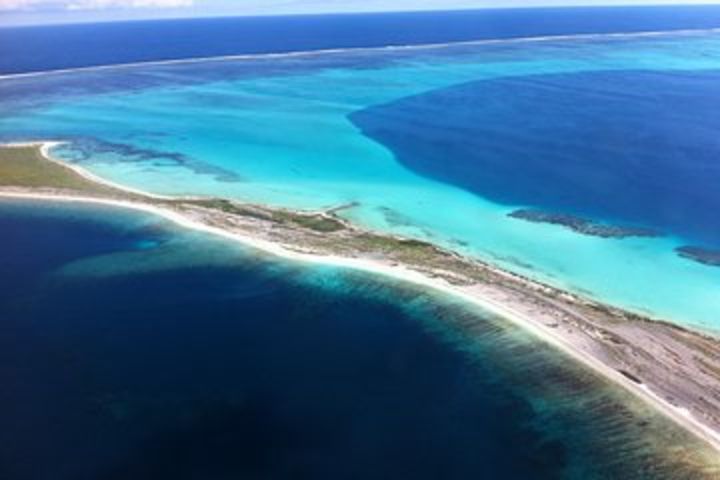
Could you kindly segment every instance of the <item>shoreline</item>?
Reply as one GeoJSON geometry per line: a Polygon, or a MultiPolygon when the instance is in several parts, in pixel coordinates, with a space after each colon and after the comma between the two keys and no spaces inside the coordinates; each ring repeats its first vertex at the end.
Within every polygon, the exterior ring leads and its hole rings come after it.
{"type": "MultiPolygon", "coordinates": [[[[651,407],[720,452],[720,432],[701,420],[682,404],[673,404],[654,391],[652,387],[633,375],[612,366],[584,343],[573,343],[573,336],[543,321],[543,316],[530,314],[526,305],[515,305],[510,294],[505,301],[499,293],[508,293],[491,285],[457,285],[431,270],[431,274],[409,267],[401,262],[293,250],[279,242],[270,240],[214,224],[210,221],[217,217],[193,215],[197,210],[184,211],[143,201],[141,198],[178,201],[189,200],[178,197],[155,196],[106,181],[74,165],[69,165],[52,157],[48,151],[59,142],[34,142],[22,144],[5,144],[0,147],[16,147],[20,146],[38,148],[45,159],[68,169],[87,180],[142,197],[135,200],[96,197],[87,195],[58,192],[16,191],[0,190],[0,199],[9,199],[77,203],[89,203],[111,207],[129,209],[159,216],[181,227],[221,237],[285,259],[304,263],[336,266],[374,274],[434,290],[457,298],[484,311],[498,316],[519,326],[543,341],[555,347],[600,375],[631,393],[651,407]]],[[[513,274],[492,266],[495,274],[516,280],[513,274]]],[[[546,309],[556,307],[561,311],[565,306],[551,302],[543,304],[546,309]]],[[[528,290],[514,293],[532,298],[538,293],[528,290]]],[[[665,327],[688,331],[685,327],[672,326],[665,327]]],[[[691,330],[693,334],[704,335],[691,330]]]]}

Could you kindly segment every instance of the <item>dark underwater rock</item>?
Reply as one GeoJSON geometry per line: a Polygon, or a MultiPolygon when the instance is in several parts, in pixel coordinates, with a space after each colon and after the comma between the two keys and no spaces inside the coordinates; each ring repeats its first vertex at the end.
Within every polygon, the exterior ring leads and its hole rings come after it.
{"type": "Polygon", "coordinates": [[[694,246],[683,246],[675,249],[679,256],[695,261],[699,263],[711,266],[716,266],[720,267],[720,250],[714,250],[706,248],[694,246]]]}
{"type": "Polygon", "coordinates": [[[656,237],[661,235],[657,232],[650,229],[639,227],[614,225],[603,223],[599,223],[580,217],[568,214],[549,212],[533,209],[521,209],[511,212],[508,216],[536,223],[545,223],[563,226],[581,234],[606,238],[647,237],[656,237]]]}

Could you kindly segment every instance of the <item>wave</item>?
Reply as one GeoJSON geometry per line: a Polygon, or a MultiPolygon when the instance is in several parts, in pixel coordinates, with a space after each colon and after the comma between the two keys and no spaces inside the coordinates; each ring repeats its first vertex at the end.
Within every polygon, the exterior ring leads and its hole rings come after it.
{"type": "Polygon", "coordinates": [[[376,47],[357,47],[281,52],[273,53],[240,54],[143,61],[114,64],[88,66],[0,75],[0,81],[54,75],[122,69],[171,65],[180,65],[207,62],[219,62],[300,57],[309,57],[340,54],[385,51],[406,51],[439,49],[462,46],[476,46],[496,44],[531,43],[554,41],[593,40],[621,38],[635,38],[716,34],[720,33],[720,27],[707,29],[687,29],[652,31],[578,34],[488,39],[439,43],[396,45],[391,45],[376,47]]]}

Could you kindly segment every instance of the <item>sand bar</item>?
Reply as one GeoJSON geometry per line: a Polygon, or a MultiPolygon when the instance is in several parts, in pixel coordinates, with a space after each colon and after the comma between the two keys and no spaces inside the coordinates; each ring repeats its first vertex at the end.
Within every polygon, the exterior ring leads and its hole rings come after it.
{"type": "Polygon", "coordinates": [[[77,166],[71,166],[52,157],[49,150],[58,142],[29,143],[0,146],[0,198],[91,203],[135,210],[158,215],[183,227],[226,238],[277,256],[296,261],[337,266],[364,271],[423,286],[454,296],[521,326],[593,370],[623,387],[720,452],[720,339],[707,333],[697,332],[657,319],[650,319],[519,276],[474,259],[464,258],[424,242],[365,231],[327,212],[305,213],[239,203],[224,199],[180,198],[152,195],[104,180],[77,166]],[[34,152],[59,171],[47,185],[25,184],[22,176],[3,183],[3,152],[15,161],[34,152]],[[69,181],[61,179],[66,173],[71,176],[69,181]]]}

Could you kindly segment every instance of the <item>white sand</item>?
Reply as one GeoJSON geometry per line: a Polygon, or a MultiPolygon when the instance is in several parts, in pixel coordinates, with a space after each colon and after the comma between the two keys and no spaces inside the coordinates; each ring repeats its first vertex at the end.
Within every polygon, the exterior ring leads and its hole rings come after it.
{"type": "MultiPolygon", "coordinates": [[[[294,252],[278,244],[244,235],[201,223],[172,210],[144,203],[66,195],[13,192],[0,192],[0,198],[9,198],[69,202],[90,203],[129,209],[155,214],[183,227],[229,239],[259,250],[293,261],[336,266],[368,272],[427,287],[457,297],[486,311],[508,320],[531,332],[539,338],[561,350],[586,366],[623,387],[672,420],[705,441],[720,452],[720,433],[697,419],[685,408],[670,404],[643,384],[637,384],[591,355],[580,349],[558,331],[547,326],[509,304],[499,302],[470,287],[456,287],[441,279],[433,278],[402,266],[386,264],[375,260],[351,258],[332,255],[320,255],[294,252]]],[[[46,142],[29,144],[11,144],[6,146],[42,145],[42,152],[49,160],[67,167],[88,179],[123,190],[152,197],[145,192],[134,190],[100,179],[79,167],[70,165],[50,157],[49,150],[58,142],[46,142]]]]}

